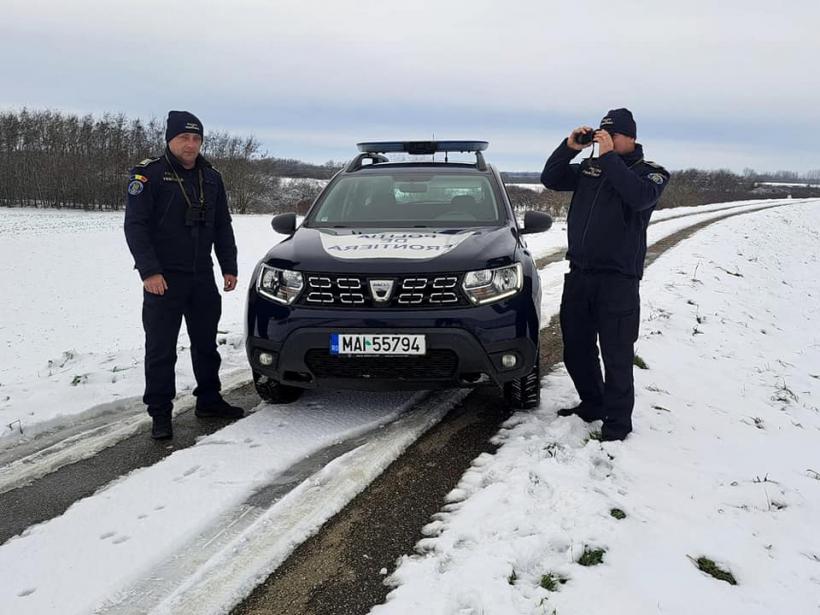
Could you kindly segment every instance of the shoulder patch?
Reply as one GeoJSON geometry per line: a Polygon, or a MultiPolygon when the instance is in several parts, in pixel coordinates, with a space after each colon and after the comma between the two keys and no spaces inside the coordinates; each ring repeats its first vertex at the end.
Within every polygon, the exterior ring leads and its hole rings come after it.
{"type": "Polygon", "coordinates": [[[649,179],[660,186],[665,182],[666,178],[663,174],[659,173],[651,173],[647,175],[648,180],[649,179]]]}
{"type": "Polygon", "coordinates": [[[149,165],[162,159],[162,157],[157,157],[153,158],[146,158],[136,165],[136,167],[145,167],[149,165]]]}
{"type": "Polygon", "coordinates": [[[131,180],[134,180],[139,181],[144,183],[148,182],[148,177],[139,174],[136,174],[132,175],[131,180]]]}
{"type": "Polygon", "coordinates": [[[137,180],[132,180],[129,184],[127,189],[129,194],[133,196],[139,195],[144,189],[144,185],[141,181],[137,180]]]}

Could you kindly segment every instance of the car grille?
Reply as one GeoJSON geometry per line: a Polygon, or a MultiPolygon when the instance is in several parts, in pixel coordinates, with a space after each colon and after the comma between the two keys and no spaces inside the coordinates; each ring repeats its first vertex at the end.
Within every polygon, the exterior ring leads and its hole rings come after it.
{"type": "Polygon", "coordinates": [[[301,305],[346,307],[411,308],[438,308],[467,305],[468,303],[460,288],[462,274],[455,273],[447,274],[395,276],[373,276],[304,273],[305,287],[298,301],[301,305]],[[371,285],[373,281],[393,282],[389,298],[383,301],[378,301],[378,294],[374,295],[371,285]]]}
{"type": "Polygon", "coordinates": [[[457,353],[448,349],[434,349],[421,356],[366,356],[362,357],[333,355],[326,349],[310,349],[305,356],[305,363],[317,378],[364,378],[414,381],[449,380],[455,378],[458,362],[457,353]]]}

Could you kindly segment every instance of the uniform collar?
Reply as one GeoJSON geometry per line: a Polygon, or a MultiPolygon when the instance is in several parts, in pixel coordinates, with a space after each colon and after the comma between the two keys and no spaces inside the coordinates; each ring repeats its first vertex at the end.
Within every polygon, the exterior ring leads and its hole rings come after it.
{"type": "Polygon", "coordinates": [[[635,149],[628,154],[622,155],[619,155],[627,166],[629,166],[644,158],[643,157],[643,152],[642,145],[638,143],[635,144],[635,149]]]}
{"type": "Polygon", "coordinates": [[[200,153],[197,158],[193,169],[186,169],[179,160],[176,156],[174,156],[170,150],[170,148],[166,147],[165,154],[167,159],[175,169],[179,172],[186,172],[202,168],[203,166],[204,159],[200,153]]]}

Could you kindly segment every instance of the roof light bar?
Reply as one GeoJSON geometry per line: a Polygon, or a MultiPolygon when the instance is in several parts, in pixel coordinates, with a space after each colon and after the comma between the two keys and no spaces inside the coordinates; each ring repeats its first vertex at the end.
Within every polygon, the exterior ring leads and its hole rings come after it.
{"type": "Polygon", "coordinates": [[[412,155],[431,155],[438,152],[472,152],[477,153],[488,149],[488,141],[405,141],[403,142],[363,142],[357,144],[359,151],[369,153],[406,153],[412,155]]]}

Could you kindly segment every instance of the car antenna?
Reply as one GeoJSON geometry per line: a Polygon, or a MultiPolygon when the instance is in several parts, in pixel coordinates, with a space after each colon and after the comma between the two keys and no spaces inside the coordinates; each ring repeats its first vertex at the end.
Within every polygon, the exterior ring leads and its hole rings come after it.
{"type": "MultiPolygon", "coordinates": [[[[449,159],[449,152],[450,151],[446,150],[444,151],[445,155],[445,163],[448,163],[449,159]]],[[[434,143],[436,141],[435,137],[435,133],[433,131],[432,135],[432,139],[434,143]]],[[[435,151],[433,154],[433,162],[435,162],[435,151]]]]}

